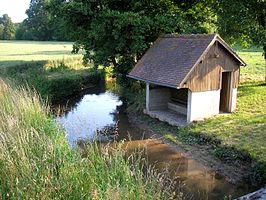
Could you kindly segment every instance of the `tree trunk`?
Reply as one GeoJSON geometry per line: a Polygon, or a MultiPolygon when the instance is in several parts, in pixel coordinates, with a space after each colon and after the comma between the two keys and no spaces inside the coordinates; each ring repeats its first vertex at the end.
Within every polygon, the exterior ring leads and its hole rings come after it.
{"type": "Polygon", "coordinates": [[[265,69],[265,83],[266,81],[266,45],[264,45],[263,50],[264,57],[265,69]]]}

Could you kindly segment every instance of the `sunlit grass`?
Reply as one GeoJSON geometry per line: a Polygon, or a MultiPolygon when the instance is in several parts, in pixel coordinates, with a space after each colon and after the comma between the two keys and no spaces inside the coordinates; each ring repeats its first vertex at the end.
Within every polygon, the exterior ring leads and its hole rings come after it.
{"type": "Polygon", "coordinates": [[[196,132],[203,132],[207,134],[217,138],[221,140],[223,144],[236,147],[239,149],[244,150],[251,154],[254,158],[266,161],[266,143],[265,141],[266,135],[266,85],[261,82],[256,83],[246,84],[242,84],[239,88],[237,103],[237,109],[235,113],[231,114],[226,114],[215,117],[196,124],[191,127],[191,131],[196,132]]]}
{"type": "Polygon", "coordinates": [[[265,63],[263,55],[263,51],[262,48],[251,46],[253,47],[246,48],[242,48],[238,46],[237,46],[233,49],[235,49],[237,54],[247,63],[247,66],[246,67],[242,67],[240,71],[241,75],[241,80],[242,82],[254,80],[264,80],[265,74],[265,63]]]}
{"type": "Polygon", "coordinates": [[[75,59],[81,59],[82,55],[80,54],[71,54],[73,43],[69,42],[54,42],[32,41],[0,41],[0,67],[7,67],[16,65],[30,61],[37,61],[60,60],[64,60],[70,58],[75,59]]]}

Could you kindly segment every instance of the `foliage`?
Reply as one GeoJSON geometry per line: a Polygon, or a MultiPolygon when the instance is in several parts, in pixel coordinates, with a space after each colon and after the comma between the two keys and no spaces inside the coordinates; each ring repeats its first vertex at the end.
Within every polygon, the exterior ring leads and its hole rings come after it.
{"type": "Polygon", "coordinates": [[[207,12],[196,12],[200,4],[203,5],[200,1],[193,3],[185,1],[155,0],[148,1],[132,0],[123,1],[119,0],[87,1],[76,0],[72,1],[56,0],[52,0],[52,7],[56,8],[55,12],[58,13],[58,7],[61,8],[60,14],[65,20],[72,35],[76,42],[74,46],[74,52],[78,52],[81,49],[85,49],[86,53],[83,59],[87,62],[93,60],[96,67],[99,65],[108,66],[113,65],[116,74],[126,74],[149,47],[160,35],[167,33],[181,33],[188,29],[190,22],[190,18],[193,22],[193,26],[198,27],[204,22],[198,19],[208,20],[207,12]]]}
{"type": "Polygon", "coordinates": [[[138,154],[133,154],[126,160],[125,153],[119,145],[114,148],[107,146],[88,145],[81,150],[86,154],[81,155],[77,148],[71,149],[69,148],[63,131],[48,114],[49,111],[47,107],[41,103],[37,94],[23,87],[17,88],[12,88],[0,80],[0,182],[0,198],[3,199],[110,199],[169,199],[170,195],[169,191],[170,187],[165,184],[164,179],[164,175],[158,174],[150,168],[144,173],[143,162],[138,154]]]}
{"type": "Polygon", "coordinates": [[[265,1],[261,0],[237,0],[233,3],[229,0],[220,0],[218,4],[218,17],[219,33],[224,37],[228,39],[228,41],[239,41],[245,44],[252,42],[258,46],[262,46],[264,51],[264,57],[266,60],[266,16],[265,1]]]}
{"type": "Polygon", "coordinates": [[[27,9],[26,13],[28,16],[19,26],[16,32],[16,39],[19,40],[32,40],[49,41],[53,40],[62,41],[66,41],[70,40],[70,39],[66,31],[65,24],[65,22],[60,18],[50,12],[49,5],[50,0],[31,0],[30,2],[29,9],[27,9]]]}
{"type": "Polygon", "coordinates": [[[1,17],[0,18],[0,39],[3,40],[10,40],[14,38],[15,32],[15,27],[10,17],[6,14],[5,14],[1,17]]]}

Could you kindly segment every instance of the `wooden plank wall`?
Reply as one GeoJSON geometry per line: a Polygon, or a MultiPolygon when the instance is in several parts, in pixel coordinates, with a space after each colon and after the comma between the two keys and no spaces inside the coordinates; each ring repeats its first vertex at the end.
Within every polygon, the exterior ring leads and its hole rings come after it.
{"type": "Polygon", "coordinates": [[[196,92],[204,91],[217,90],[221,88],[221,74],[223,71],[232,72],[233,74],[232,79],[233,83],[232,84],[233,88],[237,87],[239,82],[239,64],[236,60],[222,45],[215,43],[206,55],[202,62],[197,65],[194,69],[183,86],[185,88],[189,88],[191,91],[196,92]]]}

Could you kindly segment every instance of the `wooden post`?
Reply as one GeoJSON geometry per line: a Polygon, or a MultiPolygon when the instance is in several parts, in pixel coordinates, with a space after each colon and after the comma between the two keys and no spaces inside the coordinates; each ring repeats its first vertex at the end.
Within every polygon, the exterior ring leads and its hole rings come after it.
{"type": "Polygon", "coordinates": [[[193,122],[192,121],[192,115],[191,117],[192,113],[191,107],[192,105],[192,91],[191,93],[190,89],[188,89],[188,93],[187,104],[187,123],[193,122]]]}
{"type": "Polygon", "coordinates": [[[149,112],[149,97],[150,99],[149,95],[150,97],[149,93],[150,95],[149,88],[149,82],[146,82],[146,112],[149,112]]]}

